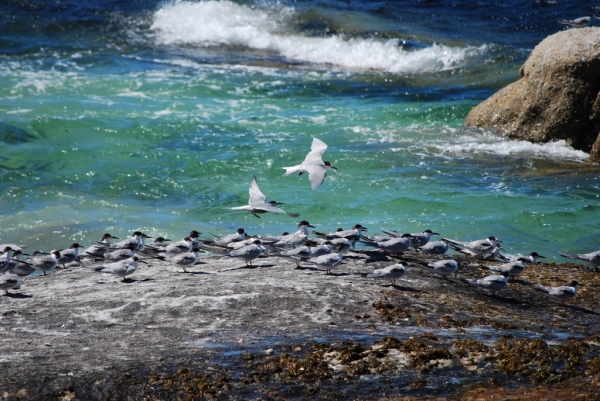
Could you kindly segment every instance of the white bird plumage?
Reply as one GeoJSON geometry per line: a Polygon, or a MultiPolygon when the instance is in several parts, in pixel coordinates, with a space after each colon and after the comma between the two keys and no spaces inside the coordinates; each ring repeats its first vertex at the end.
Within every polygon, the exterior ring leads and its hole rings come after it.
{"type": "Polygon", "coordinates": [[[266,202],[266,197],[259,189],[256,178],[254,176],[250,183],[249,190],[249,204],[244,206],[229,208],[232,210],[242,210],[247,211],[254,215],[255,217],[260,218],[257,213],[265,213],[269,212],[282,213],[294,218],[300,215],[293,213],[288,213],[275,206],[282,203],[274,201],[266,202]]]}
{"type": "Polygon", "coordinates": [[[301,176],[304,172],[308,172],[311,185],[313,190],[317,189],[323,182],[329,169],[338,169],[327,161],[322,161],[322,154],[327,150],[327,145],[317,138],[313,138],[311,149],[302,163],[298,165],[290,167],[283,167],[286,171],[284,177],[298,172],[301,176]]]}

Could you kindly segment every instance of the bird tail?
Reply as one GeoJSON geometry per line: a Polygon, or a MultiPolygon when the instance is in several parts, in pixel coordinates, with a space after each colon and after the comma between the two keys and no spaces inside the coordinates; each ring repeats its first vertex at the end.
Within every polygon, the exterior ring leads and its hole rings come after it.
{"type": "Polygon", "coordinates": [[[549,287],[548,287],[541,285],[537,284],[533,284],[532,287],[534,289],[538,291],[544,292],[547,293],[549,292],[549,287]]]}
{"type": "Polygon", "coordinates": [[[286,170],[286,173],[283,175],[286,176],[293,174],[297,172],[303,171],[303,170],[300,164],[296,166],[288,167],[284,167],[282,168],[286,170]]]}
{"type": "Polygon", "coordinates": [[[575,254],[559,252],[560,255],[566,258],[574,259],[578,259],[578,258],[577,254],[575,254]]]}
{"type": "Polygon", "coordinates": [[[447,238],[442,238],[441,241],[448,242],[446,243],[451,244],[457,246],[464,246],[464,242],[447,238]]]}

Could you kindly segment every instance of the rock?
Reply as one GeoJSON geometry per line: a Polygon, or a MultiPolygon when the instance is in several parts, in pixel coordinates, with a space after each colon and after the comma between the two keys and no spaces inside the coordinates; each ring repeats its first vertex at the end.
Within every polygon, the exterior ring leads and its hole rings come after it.
{"type": "Polygon", "coordinates": [[[565,30],[548,37],[536,46],[520,71],[521,79],[505,87],[471,110],[465,121],[464,126],[496,128],[504,135],[510,138],[535,142],[546,142],[556,140],[564,140],[576,149],[590,153],[590,162],[600,164],[600,28],[586,28],[565,30]]]}

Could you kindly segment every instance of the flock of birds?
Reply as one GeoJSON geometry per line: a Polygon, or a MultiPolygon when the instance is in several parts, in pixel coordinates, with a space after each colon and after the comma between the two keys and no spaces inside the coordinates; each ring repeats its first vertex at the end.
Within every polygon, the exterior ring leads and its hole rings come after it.
{"type": "MultiPolygon", "coordinates": [[[[300,263],[308,263],[330,274],[332,270],[340,265],[345,253],[350,250],[355,251],[357,242],[393,257],[411,250],[441,258],[431,263],[416,261],[431,272],[446,278],[453,273],[456,277],[461,262],[450,258],[442,259],[449,249],[464,254],[491,261],[499,261],[503,264],[495,266],[479,266],[495,273],[476,280],[462,278],[466,283],[486,289],[494,293],[506,287],[510,278],[521,275],[528,264],[544,257],[535,252],[525,257],[504,254],[500,239],[492,236],[481,240],[465,241],[443,238],[439,241],[431,241],[432,236],[441,235],[428,229],[420,233],[400,233],[396,231],[381,229],[385,235],[375,236],[365,236],[366,228],[357,223],[351,230],[338,229],[329,233],[313,231],[314,237],[309,239],[309,228],[315,228],[307,220],[301,220],[297,231],[276,236],[249,236],[242,227],[234,233],[209,240],[200,239],[200,232],[193,230],[187,237],[175,242],[159,236],[152,243],[146,241],[153,238],[137,230],[131,237],[119,242],[112,242],[117,238],[107,233],[97,242],[85,249],[77,242],[63,250],[54,250],[48,253],[36,251],[31,255],[23,254],[23,245],[1,243],[0,270],[0,288],[6,292],[21,287],[21,277],[37,272],[46,275],[48,271],[75,263],[95,271],[116,275],[124,280],[137,270],[139,263],[146,263],[144,259],[159,259],[182,268],[184,272],[198,261],[200,254],[208,251],[213,255],[244,260],[247,266],[252,266],[252,261],[264,254],[293,260],[300,269],[300,263]]],[[[329,169],[336,169],[331,163],[321,159],[328,145],[314,137],[311,150],[301,164],[286,168],[286,175],[307,173],[313,189],[318,188],[323,182],[329,169]]],[[[247,206],[231,208],[249,212],[256,216],[266,212],[284,213],[295,218],[297,214],[287,213],[276,206],[280,203],[274,201],[268,202],[260,190],[254,177],[249,185],[250,200],[247,206]]],[[[406,273],[409,264],[404,261],[384,268],[361,274],[363,277],[391,281],[392,285],[406,273]]],[[[573,280],[568,285],[555,287],[532,284],[533,288],[563,302],[575,297],[579,283],[573,280]]],[[[564,257],[574,259],[597,268],[600,264],[600,251],[587,254],[560,253],[564,257]]]]}

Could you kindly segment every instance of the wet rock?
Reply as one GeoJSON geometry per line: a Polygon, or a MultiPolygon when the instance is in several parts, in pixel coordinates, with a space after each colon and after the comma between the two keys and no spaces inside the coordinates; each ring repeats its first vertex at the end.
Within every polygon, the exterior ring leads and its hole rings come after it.
{"type": "Polygon", "coordinates": [[[548,37],[536,46],[520,71],[521,79],[502,89],[482,103],[471,110],[465,121],[465,126],[495,128],[508,138],[539,142],[547,142],[557,140],[564,140],[575,148],[590,153],[590,162],[600,164],[600,27],[565,30],[548,37]]]}

